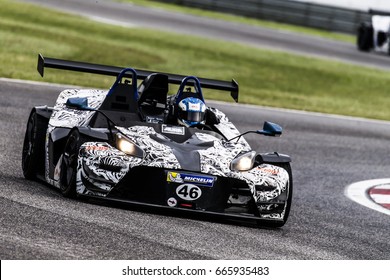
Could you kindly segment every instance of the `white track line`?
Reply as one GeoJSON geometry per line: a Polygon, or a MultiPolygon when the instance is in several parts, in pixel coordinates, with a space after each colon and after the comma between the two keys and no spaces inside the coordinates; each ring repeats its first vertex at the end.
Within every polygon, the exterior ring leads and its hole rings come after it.
{"type": "Polygon", "coordinates": [[[370,198],[368,194],[368,190],[375,186],[386,184],[390,184],[390,178],[384,179],[368,180],[355,183],[350,185],[345,188],[345,195],[352,200],[364,206],[377,211],[385,214],[390,215],[390,210],[387,209],[381,206],[376,203],[370,198]]]}
{"type": "Polygon", "coordinates": [[[17,83],[21,84],[34,85],[44,86],[48,87],[73,88],[83,88],[80,86],[63,84],[52,83],[41,81],[23,80],[19,79],[15,79],[0,77],[0,82],[17,83]]]}
{"type": "Polygon", "coordinates": [[[115,20],[107,18],[95,16],[87,16],[87,18],[88,18],[95,21],[107,24],[124,27],[131,28],[137,27],[137,25],[136,24],[126,23],[122,21],[115,20]]]}

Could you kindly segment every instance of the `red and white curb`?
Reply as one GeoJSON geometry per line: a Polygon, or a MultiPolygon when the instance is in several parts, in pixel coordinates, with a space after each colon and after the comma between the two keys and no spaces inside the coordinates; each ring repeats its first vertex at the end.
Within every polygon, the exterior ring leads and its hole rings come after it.
{"type": "Polygon", "coordinates": [[[368,193],[372,200],[373,200],[378,204],[390,210],[390,185],[388,182],[387,184],[379,185],[372,188],[368,191],[368,193]]]}
{"type": "Polygon", "coordinates": [[[346,187],[345,191],[345,195],[352,200],[358,203],[367,207],[385,214],[390,215],[390,179],[378,179],[374,180],[370,180],[354,183],[346,187]]]}

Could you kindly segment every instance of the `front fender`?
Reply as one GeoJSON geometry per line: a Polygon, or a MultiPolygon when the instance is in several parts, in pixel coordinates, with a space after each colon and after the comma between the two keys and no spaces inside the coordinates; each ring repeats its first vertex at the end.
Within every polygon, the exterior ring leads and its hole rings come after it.
{"type": "Polygon", "coordinates": [[[34,107],[34,109],[37,115],[43,118],[48,122],[52,114],[54,108],[46,106],[38,106],[34,107]]]}
{"type": "Polygon", "coordinates": [[[291,158],[288,155],[280,154],[276,152],[272,153],[270,153],[258,154],[255,159],[255,165],[266,164],[266,163],[270,164],[281,163],[286,163],[291,162],[291,158]]]}

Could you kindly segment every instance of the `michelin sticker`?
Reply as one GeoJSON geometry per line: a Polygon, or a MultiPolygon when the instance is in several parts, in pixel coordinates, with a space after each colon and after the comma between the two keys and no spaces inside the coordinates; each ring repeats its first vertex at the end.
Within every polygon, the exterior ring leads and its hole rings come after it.
{"type": "Polygon", "coordinates": [[[214,183],[215,179],[214,177],[201,175],[194,174],[190,174],[175,172],[168,172],[167,175],[167,182],[180,183],[191,183],[208,187],[212,187],[214,183]]]}

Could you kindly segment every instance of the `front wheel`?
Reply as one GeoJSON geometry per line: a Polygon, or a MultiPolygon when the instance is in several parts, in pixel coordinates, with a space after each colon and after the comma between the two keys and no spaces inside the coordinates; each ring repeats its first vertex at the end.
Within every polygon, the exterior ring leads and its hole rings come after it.
{"type": "Polygon", "coordinates": [[[291,203],[292,203],[293,187],[293,180],[291,166],[289,162],[285,162],[287,163],[273,163],[271,164],[282,168],[286,170],[289,176],[289,182],[286,191],[286,200],[284,206],[284,213],[283,220],[279,221],[275,221],[259,222],[258,223],[259,226],[280,227],[281,227],[286,223],[290,213],[291,203]]]}
{"type": "Polygon", "coordinates": [[[291,205],[292,201],[293,187],[293,180],[291,167],[290,163],[283,163],[279,164],[274,164],[284,169],[288,172],[289,176],[289,185],[287,191],[288,191],[286,203],[285,208],[285,212],[284,216],[283,221],[280,226],[283,226],[286,222],[289,216],[290,212],[291,205]]]}
{"type": "Polygon", "coordinates": [[[77,167],[79,150],[81,145],[85,142],[81,136],[78,130],[73,130],[69,135],[64,150],[62,157],[61,165],[60,182],[60,189],[63,196],[67,197],[72,198],[76,197],[76,185],[77,167]]]}

